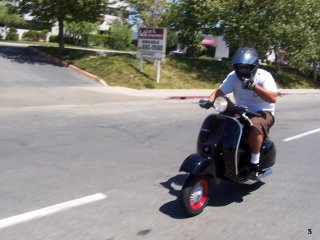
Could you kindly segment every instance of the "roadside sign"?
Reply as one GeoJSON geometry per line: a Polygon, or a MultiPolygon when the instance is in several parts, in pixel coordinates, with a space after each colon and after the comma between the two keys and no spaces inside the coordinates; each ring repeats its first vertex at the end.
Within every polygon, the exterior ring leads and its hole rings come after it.
{"type": "Polygon", "coordinates": [[[166,44],[167,31],[166,28],[140,28],[138,34],[138,47],[137,58],[140,59],[139,64],[139,71],[142,72],[143,59],[153,60],[156,61],[157,70],[157,74],[156,78],[158,84],[160,81],[160,62],[165,58],[166,44]]]}
{"type": "Polygon", "coordinates": [[[137,58],[140,59],[157,60],[161,61],[162,60],[165,58],[165,54],[164,53],[152,52],[138,52],[137,54],[137,58]]]}
{"type": "Polygon", "coordinates": [[[166,46],[166,41],[167,33],[166,28],[141,28],[139,29],[138,40],[138,51],[137,58],[156,60],[163,60],[165,56],[166,46]]]}

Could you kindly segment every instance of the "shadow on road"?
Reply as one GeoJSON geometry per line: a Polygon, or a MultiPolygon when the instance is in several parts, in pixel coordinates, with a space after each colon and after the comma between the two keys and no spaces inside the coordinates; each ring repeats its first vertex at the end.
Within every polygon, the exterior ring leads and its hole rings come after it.
{"type": "Polygon", "coordinates": [[[208,206],[221,207],[226,206],[234,202],[239,203],[243,202],[243,198],[253,192],[260,188],[260,187],[266,183],[264,183],[260,181],[255,184],[251,185],[247,185],[243,184],[227,182],[228,181],[223,181],[218,185],[214,185],[212,188],[210,199],[208,206]]]}
{"type": "MultiPolygon", "coordinates": [[[[221,181],[219,185],[212,184],[210,199],[207,207],[223,207],[235,202],[240,204],[243,200],[243,198],[261,187],[265,184],[262,182],[258,182],[252,185],[247,185],[229,182],[225,181],[221,181]]],[[[176,197],[176,199],[165,204],[160,207],[159,211],[173,218],[178,219],[182,219],[187,218],[184,214],[180,204],[179,195],[180,197],[180,190],[187,176],[183,174],[179,174],[171,178],[164,182],[159,183],[163,186],[168,189],[170,194],[176,197]],[[173,185],[181,186],[178,190],[173,187],[173,185]]]]}
{"type": "Polygon", "coordinates": [[[165,182],[161,182],[160,184],[164,187],[168,189],[170,194],[176,197],[177,197],[176,200],[168,202],[161,206],[159,210],[163,213],[173,218],[178,219],[182,219],[186,218],[181,207],[179,200],[179,196],[181,187],[186,179],[186,175],[184,174],[180,174],[176,176],[171,178],[170,178],[165,182]],[[173,186],[173,184],[179,186],[179,190],[176,190],[173,186]]]}
{"type": "Polygon", "coordinates": [[[63,67],[63,65],[54,62],[33,52],[30,48],[26,47],[5,46],[1,46],[0,49],[0,57],[2,57],[11,60],[11,61],[23,64],[23,63],[36,64],[41,64],[39,65],[45,64],[49,64],[51,65],[63,67]]]}

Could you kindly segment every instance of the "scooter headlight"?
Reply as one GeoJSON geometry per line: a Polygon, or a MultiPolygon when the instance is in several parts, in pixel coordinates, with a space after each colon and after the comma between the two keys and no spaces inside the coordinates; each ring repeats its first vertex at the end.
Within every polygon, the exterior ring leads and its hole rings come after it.
{"type": "Polygon", "coordinates": [[[224,112],[226,110],[228,102],[227,101],[224,97],[217,97],[214,102],[214,107],[216,111],[220,112],[224,112]]]}

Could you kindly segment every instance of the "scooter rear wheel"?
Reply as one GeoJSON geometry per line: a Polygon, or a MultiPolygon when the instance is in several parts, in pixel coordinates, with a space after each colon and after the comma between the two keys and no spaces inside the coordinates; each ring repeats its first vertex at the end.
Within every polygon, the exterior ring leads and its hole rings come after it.
{"type": "Polygon", "coordinates": [[[186,180],[182,187],[181,194],[181,203],[184,211],[187,216],[192,217],[197,215],[201,213],[207,205],[208,201],[209,201],[210,183],[209,178],[206,176],[196,176],[190,175],[186,180]]]}

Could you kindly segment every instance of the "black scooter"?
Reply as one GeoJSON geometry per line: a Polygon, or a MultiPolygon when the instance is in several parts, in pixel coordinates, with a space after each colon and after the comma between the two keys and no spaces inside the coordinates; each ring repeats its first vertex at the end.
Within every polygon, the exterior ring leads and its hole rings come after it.
{"type": "Polygon", "coordinates": [[[188,175],[182,187],[181,194],[181,201],[184,211],[187,216],[194,216],[200,214],[206,206],[209,200],[210,192],[211,179],[215,180],[218,185],[222,179],[238,183],[253,184],[272,173],[271,166],[275,165],[276,151],[275,144],[269,139],[265,139],[262,145],[260,153],[260,168],[258,176],[254,180],[250,175],[249,167],[251,152],[247,143],[246,136],[246,132],[251,123],[250,116],[256,116],[260,114],[251,112],[245,107],[236,105],[227,97],[218,97],[212,106],[221,114],[211,114],[204,120],[198,137],[197,148],[197,153],[192,154],[187,157],[182,164],[179,171],[186,172],[188,175]]]}

